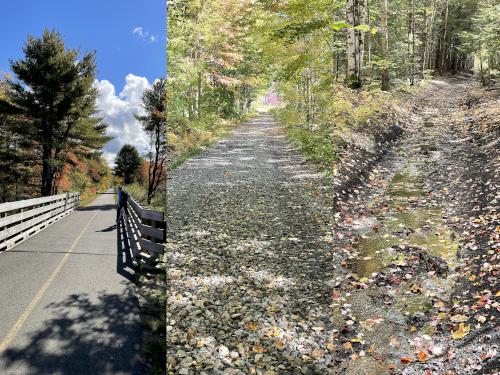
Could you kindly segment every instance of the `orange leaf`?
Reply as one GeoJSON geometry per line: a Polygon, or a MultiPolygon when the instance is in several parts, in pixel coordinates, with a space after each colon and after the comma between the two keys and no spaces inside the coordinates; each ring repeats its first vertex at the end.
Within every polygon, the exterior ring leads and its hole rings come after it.
{"type": "Polygon", "coordinates": [[[400,358],[401,363],[403,363],[407,364],[413,362],[413,359],[409,357],[404,357],[400,358]]]}
{"type": "Polygon", "coordinates": [[[418,358],[420,362],[424,362],[428,359],[427,354],[423,351],[419,351],[417,355],[418,358]]]}
{"type": "Polygon", "coordinates": [[[343,345],[344,350],[347,351],[352,349],[352,345],[351,342],[345,342],[343,345]]]}
{"type": "Polygon", "coordinates": [[[257,344],[253,346],[253,351],[257,353],[262,353],[266,352],[266,349],[261,346],[257,344]]]}

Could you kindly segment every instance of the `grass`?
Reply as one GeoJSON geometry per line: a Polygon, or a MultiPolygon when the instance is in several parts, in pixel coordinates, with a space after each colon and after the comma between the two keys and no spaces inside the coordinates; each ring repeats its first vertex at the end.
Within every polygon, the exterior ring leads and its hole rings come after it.
{"type": "Polygon", "coordinates": [[[300,124],[299,116],[291,109],[284,107],[270,111],[284,127],[286,137],[291,144],[295,147],[310,161],[315,164],[327,175],[331,173],[333,164],[337,161],[337,157],[332,137],[331,128],[327,127],[320,127],[308,128],[300,124]]]}
{"type": "Polygon", "coordinates": [[[147,204],[147,186],[136,182],[136,183],[125,185],[123,187],[126,192],[127,192],[141,205],[157,211],[164,212],[166,205],[165,186],[160,186],[155,193],[151,201],[151,204],[147,204]]]}
{"type": "Polygon", "coordinates": [[[85,207],[92,203],[101,193],[97,192],[93,193],[81,193],[80,204],[81,207],[85,207]]]}

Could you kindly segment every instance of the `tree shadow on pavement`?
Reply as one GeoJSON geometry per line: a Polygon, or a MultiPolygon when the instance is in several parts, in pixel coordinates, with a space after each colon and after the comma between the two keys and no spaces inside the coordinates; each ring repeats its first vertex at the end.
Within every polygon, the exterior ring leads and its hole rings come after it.
{"type": "Polygon", "coordinates": [[[45,306],[46,311],[53,317],[45,321],[40,329],[31,333],[30,337],[19,346],[6,350],[2,355],[7,372],[33,374],[69,374],[73,375],[106,374],[147,374],[146,368],[141,359],[142,340],[138,314],[138,303],[131,286],[123,295],[101,293],[97,300],[86,294],[68,296],[65,300],[45,306]]]}

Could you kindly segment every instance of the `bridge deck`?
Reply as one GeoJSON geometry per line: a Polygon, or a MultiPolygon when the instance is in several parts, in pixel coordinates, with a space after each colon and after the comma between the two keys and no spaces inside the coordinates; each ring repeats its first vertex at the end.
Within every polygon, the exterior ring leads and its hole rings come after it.
{"type": "Polygon", "coordinates": [[[0,254],[0,374],[144,374],[144,367],[140,360],[141,346],[141,333],[137,300],[134,294],[133,272],[130,268],[130,253],[118,236],[115,224],[116,215],[112,193],[108,192],[98,197],[92,204],[75,212],[10,250],[0,254]]]}

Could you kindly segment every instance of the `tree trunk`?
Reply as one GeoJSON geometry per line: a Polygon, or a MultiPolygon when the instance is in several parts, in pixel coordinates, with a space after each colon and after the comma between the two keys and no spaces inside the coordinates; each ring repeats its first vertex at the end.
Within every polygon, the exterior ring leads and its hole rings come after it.
{"type": "Polygon", "coordinates": [[[388,4],[388,0],[380,0],[381,10],[380,16],[381,32],[381,42],[382,56],[385,61],[385,65],[382,70],[381,81],[381,90],[388,91],[390,87],[389,70],[388,66],[389,60],[388,32],[387,21],[388,4]]]}
{"type": "Polygon", "coordinates": [[[446,42],[448,22],[449,3],[448,0],[446,0],[445,3],[445,11],[444,26],[442,42],[441,49],[440,71],[440,74],[444,74],[442,73],[445,72],[445,64],[447,51],[446,50],[446,42]]]}
{"type": "Polygon", "coordinates": [[[373,70],[371,61],[372,49],[372,40],[371,25],[370,0],[367,0],[366,6],[367,10],[367,19],[368,27],[370,28],[370,32],[368,32],[367,37],[367,44],[368,60],[369,76],[370,78],[369,82],[371,83],[372,71],[373,70]]]}
{"type": "Polygon", "coordinates": [[[51,196],[52,185],[53,173],[53,168],[51,159],[52,153],[52,148],[48,145],[43,145],[43,151],[42,155],[43,159],[42,166],[42,177],[41,196],[51,196]]]}
{"type": "Polygon", "coordinates": [[[362,88],[362,75],[364,48],[364,32],[354,28],[365,23],[365,0],[347,0],[347,19],[350,26],[347,32],[347,84],[350,88],[357,89],[362,88]]]}
{"type": "Polygon", "coordinates": [[[200,118],[201,116],[202,95],[202,72],[198,72],[197,83],[197,100],[196,98],[197,105],[196,103],[197,109],[197,117],[200,118]]]}

